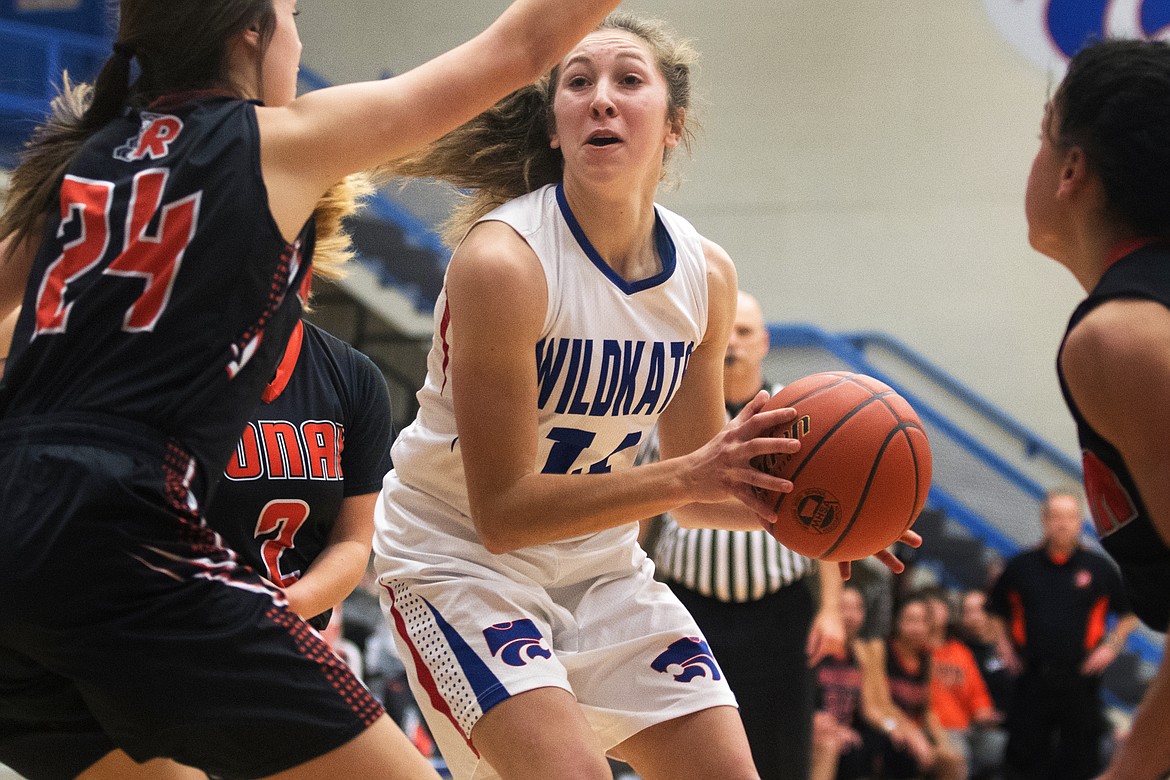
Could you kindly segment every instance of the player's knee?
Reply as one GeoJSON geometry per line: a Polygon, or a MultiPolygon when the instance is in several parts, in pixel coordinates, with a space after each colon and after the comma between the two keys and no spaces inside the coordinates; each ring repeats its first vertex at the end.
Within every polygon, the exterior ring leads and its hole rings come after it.
{"type": "Polygon", "coordinates": [[[535,760],[529,776],[565,778],[567,780],[612,780],[613,774],[603,756],[587,751],[576,751],[572,753],[556,756],[551,755],[535,760]]]}

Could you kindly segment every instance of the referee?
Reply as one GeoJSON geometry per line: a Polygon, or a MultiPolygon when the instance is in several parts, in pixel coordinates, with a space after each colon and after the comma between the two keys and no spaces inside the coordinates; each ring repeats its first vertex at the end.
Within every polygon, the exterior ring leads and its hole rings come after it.
{"type": "MultiPolygon", "coordinates": [[[[812,719],[815,703],[815,682],[811,669],[823,656],[844,654],[844,630],[838,610],[841,580],[836,566],[822,566],[783,547],[766,532],[682,528],[664,514],[655,540],[648,545],[660,578],[668,584],[696,619],[736,697],[754,760],[762,780],[804,780],[808,777],[812,719]]],[[[761,369],[770,344],[761,308],[755,298],[741,291],[724,365],[724,393],[729,415],[734,415],[763,388],[767,388],[761,369]]],[[[643,459],[655,459],[654,441],[643,454],[643,459]]]]}

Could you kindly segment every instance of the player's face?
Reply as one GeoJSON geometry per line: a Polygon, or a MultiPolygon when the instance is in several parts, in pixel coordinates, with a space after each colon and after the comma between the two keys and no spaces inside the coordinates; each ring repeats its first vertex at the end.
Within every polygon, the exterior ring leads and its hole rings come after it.
{"type": "Polygon", "coordinates": [[[1063,255],[1063,233],[1056,195],[1059,186],[1063,155],[1052,140],[1056,135],[1056,119],[1052,104],[1047,103],[1041,125],[1040,147],[1034,159],[1028,179],[1025,202],[1025,214],[1027,219],[1029,242],[1034,249],[1059,261],[1063,255]]]}
{"type": "Polygon", "coordinates": [[[1050,498],[1043,515],[1043,525],[1045,538],[1050,544],[1058,549],[1069,550],[1078,545],[1081,533],[1082,523],[1079,504],[1074,496],[1056,495],[1050,498]]]}
{"type": "Polygon", "coordinates": [[[264,58],[263,69],[263,91],[262,98],[266,106],[285,106],[296,97],[297,77],[302,47],[295,22],[296,10],[296,0],[273,0],[276,21],[274,33],[264,58]]]}
{"type": "Polygon", "coordinates": [[[921,648],[927,644],[931,624],[926,604],[919,602],[912,602],[904,607],[898,618],[897,627],[899,637],[911,646],[921,648]]]}
{"type": "Polygon", "coordinates": [[[725,368],[741,365],[757,368],[761,365],[769,349],[769,338],[761,307],[755,299],[741,293],[738,302],[735,321],[729,339],[725,359],[725,368]]]}
{"type": "Polygon", "coordinates": [[[552,146],[561,150],[565,160],[566,177],[577,175],[613,176],[624,171],[643,170],[656,187],[665,150],[677,146],[681,135],[668,117],[667,85],[647,44],[627,31],[605,30],[589,34],[562,62],[554,98],[554,129],[551,140],[552,146]]]}
{"type": "Polygon", "coordinates": [[[865,607],[863,598],[860,592],[852,588],[844,588],[840,597],[840,614],[847,637],[854,638],[859,635],[865,616],[865,607]]]}

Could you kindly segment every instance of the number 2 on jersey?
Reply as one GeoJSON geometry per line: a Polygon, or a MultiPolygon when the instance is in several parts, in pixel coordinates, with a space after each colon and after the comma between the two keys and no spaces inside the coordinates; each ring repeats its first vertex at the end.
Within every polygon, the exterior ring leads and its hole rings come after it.
{"type": "MultiPolygon", "coordinates": [[[[106,275],[143,278],[145,282],[143,291],[125,314],[122,329],[128,332],[151,331],[168,303],[185,250],[195,234],[201,193],[196,193],[166,205],[161,202],[169,173],[166,169],[148,169],[135,174],[127,215],[122,250],[102,273],[106,275]],[[155,234],[148,234],[149,224],[162,211],[155,234]]],[[[68,287],[99,265],[109,249],[114,183],[66,175],[61,186],[61,218],[59,236],[73,223],[77,223],[78,237],[64,246],[61,253],[48,267],[37,294],[35,337],[44,334],[65,332],[74,302],[65,301],[68,287]]]]}
{"type": "Polygon", "coordinates": [[[300,570],[285,575],[280,570],[280,559],[284,551],[294,547],[296,535],[309,516],[310,510],[308,503],[298,499],[286,499],[269,501],[261,511],[255,530],[256,537],[276,532],[276,537],[264,541],[261,545],[261,556],[264,561],[266,570],[265,576],[273,583],[283,588],[292,585],[300,578],[300,570]]]}

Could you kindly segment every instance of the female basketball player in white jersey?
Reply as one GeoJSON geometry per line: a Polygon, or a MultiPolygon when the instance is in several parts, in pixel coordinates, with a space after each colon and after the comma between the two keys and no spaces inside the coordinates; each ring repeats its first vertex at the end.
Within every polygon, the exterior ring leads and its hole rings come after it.
{"type": "Polygon", "coordinates": [[[759,413],[764,393],[725,427],[721,366],[736,304],[736,271],[725,252],[653,200],[669,154],[686,140],[692,52],[656,24],[613,16],[566,57],[545,82],[518,92],[398,171],[444,178],[477,194],[453,226],[458,243],[436,311],[436,328],[418,419],[398,439],[379,511],[375,548],[386,608],[433,731],[456,777],[609,778],[605,752],[629,762],[646,778],[756,778],[731,694],[695,623],[665,587],[652,580],[652,566],[636,543],[637,520],[669,510],[696,525],[735,517],[741,527],[754,528],[770,513],[751,488],[790,489],[790,484],[752,469],[748,460],[765,452],[793,452],[799,443],[760,435],[792,418],[790,409],[759,413]],[[631,470],[638,443],[657,419],[664,460],[631,470]]]}

